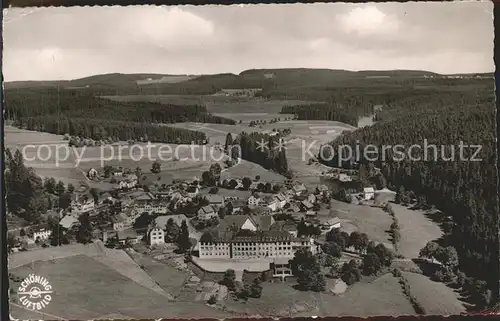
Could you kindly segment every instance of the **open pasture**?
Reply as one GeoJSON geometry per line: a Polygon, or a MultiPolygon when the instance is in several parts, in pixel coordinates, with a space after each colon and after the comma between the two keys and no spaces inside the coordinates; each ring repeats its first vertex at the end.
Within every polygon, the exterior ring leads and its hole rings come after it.
{"type": "Polygon", "coordinates": [[[408,272],[403,272],[404,277],[408,280],[411,292],[421,304],[425,310],[426,314],[433,315],[457,315],[467,311],[460,299],[460,295],[455,291],[443,283],[433,281],[424,275],[408,272]]]}
{"type": "Polygon", "coordinates": [[[397,280],[389,273],[371,282],[360,282],[355,284],[342,294],[336,295],[327,293],[301,292],[292,288],[293,283],[264,283],[261,299],[249,299],[247,303],[237,302],[229,299],[224,303],[228,311],[244,314],[248,316],[304,317],[317,316],[355,316],[364,317],[382,315],[410,315],[415,313],[411,305],[403,294],[397,280]]]}
{"type": "Polygon", "coordinates": [[[387,248],[392,248],[388,233],[386,233],[392,222],[390,215],[379,208],[360,205],[349,204],[335,200],[331,200],[331,208],[336,212],[339,219],[345,220],[349,223],[357,227],[359,232],[367,234],[369,239],[378,242],[382,242],[387,248]]]}
{"type": "Polygon", "coordinates": [[[434,222],[426,216],[424,212],[419,210],[411,210],[401,205],[395,204],[391,204],[400,227],[401,241],[400,239],[398,252],[408,258],[417,258],[421,249],[425,246],[427,242],[435,240],[441,237],[443,233],[437,223],[434,222]]]}
{"type": "Polygon", "coordinates": [[[60,259],[53,262],[36,262],[33,266],[29,265],[11,271],[20,276],[26,276],[30,273],[46,277],[51,284],[55,292],[52,296],[52,301],[43,311],[48,314],[42,319],[55,319],[49,315],[53,315],[66,319],[93,319],[113,313],[139,319],[144,318],[160,318],[165,317],[174,318],[178,317],[192,318],[201,316],[215,318],[229,317],[227,313],[209,307],[202,303],[186,302],[180,305],[173,302],[169,302],[167,298],[135,282],[107,266],[89,257],[83,255],[60,259]]]}

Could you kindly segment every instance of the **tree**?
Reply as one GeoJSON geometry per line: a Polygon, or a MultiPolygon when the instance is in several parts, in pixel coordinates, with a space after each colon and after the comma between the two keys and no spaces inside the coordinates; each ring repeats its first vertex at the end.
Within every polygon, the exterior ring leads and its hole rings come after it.
{"type": "Polygon", "coordinates": [[[16,244],[16,240],[15,236],[11,233],[8,233],[7,236],[7,249],[8,253],[12,253],[13,251],[13,249],[16,244]]]}
{"type": "Polygon", "coordinates": [[[374,247],[369,245],[367,250],[367,254],[373,253],[377,255],[381,263],[385,266],[390,266],[394,257],[394,255],[392,251],[388,249],[381,243],[378,244],[378,245],[374,247]]]}
{"type": "Polygon", "coordinates": [[[44,187],[47,193],[51,194],[55,194],[56,182],[54,178],[47,178],[44,182],[44,187]]]}
{"type": "Polygon", "coordinates": [[[303,217],[300,222],[297,225],[297,236],[299,237],[304,236],[308,236],[308,227],[303,217]]]}
{"type": "Polygon", "coordinates": [[[342,249],[337,243],[333,242],[327,242],[323,244],[322,248],[324,252],[331,256],[336,258],[340,258],[342,255],[342,249]]]}
{"type": "Polygon", "coordinates": [[[62,181],[58,181],[57,185],[55,187],[55,194],[60,196],[64,194],[66,189],[65,190],[65,186],[64,183],[62,181]]]}
{"type": "Polygon", "coordinates": [[[187,222],[184,220],[181,225],[180,232],[179,236],[177,240],[177,244],[180,251],[183,253],[187,252],[191,247],[192,246],[191,241],[189,237],[189,233],[187,225],[187,222]]]}
{"type": "Polygon", "coordinates": [[[250,294],[249,296],[253,298],[260,298],[262,294],[262,290],[261,279],[258,277],[254,279],[251,285],[249,290],[250,294]]]}
{"type": "Polygon", "coordinates": [[[88,213],[85,213],[79,216],[79,218],[80,224],[76,237],[77,242],[85,244],[92,242],[92,227],[88,213]]]}
{"type": "Polygon", "coordinates": [[[215,181],[212,175],[209,171],[204,171],[202,174],[202,183],[208,186],[213,186],[215,185],[215,181]]]}
{"type": "Polygon", "coordinates": [[[218,211],[218,215],[220,219],[224,219],[224,218],[227,214],[228,211],[227,211],[226,207],[220,207],[218,211]]]}
{"type": "Polygon", "coordinates": [[[435,259],[437,251],[441,248],[440,247],[436,242],[430,241],[425,245],[425,247],[421,249],[418,256],[422,258],[435,259]]]}
{"type": "Polygon", "coordinates": [[[209,171],[211,175],[215,181],[215,182],[219,182],[220,181],[220,177],[222,169],[219,163],[215,163],[210,166],[209,171]]]}
{"type": "Polygon", "coordinates": [[[250,178],[246,177],[245,176],[242,180],[243,189],[246,190],[248,190],[250,187],[252,183],[252,180],[250,178]]]}
{"type": "Polygon", "coordinates": [[[231,269],[229,269],[225,271],[222,281],[221,280],[220,284],[225,286],[229,289],[227,290],[234,292],[236,288],[236,278],[235,271],[231,269]]]}
{"type": "Polygon", "coordinates": [[[217,296],[214,294],[210,296],[207,302],[209,305],[213,305],[217,303],[217,296]]]}
{"type": "Polygon", "coordinates": [[[179,237],[181,229],[180,228],[176,222],[171,218],[167,221],[167,223],[165,227],[165,241],[171,243],[176,241],[179,237]]]}
{"type": "Polygon", "coordinates": [[[351,285],[361,280],[361,271],[360,271],[358,263],[354,259],[346,263],[345,262],[340,271],[341,278],[347,285],[351,285]]]}
{"type": "Polygon", "coordinates": [[[290,261],[292,272],[297,278],[297,286],[299,290],[306,291],[311,290],[317,292],[324,291],[326,284],[323,274],[322,275],[320,265],[316,258],[309,250],[305,248],[301,248],[295,252],[294,258],[290,261]]]}
{"type": "Polygon", "coordinates": [[[224,148],[227,154],[228,153],[229,155],[231,147],[233,144],[233,140],[231,132],[230,134],[229,132],[226,136],[225,144],[225,148],[224,148]]]}
{"type": "Polygon", "coordinates": [[[69,241],[66,234],[67,230],[60,226],[58,221],[56,220],[52,220],[49,222],[49,226],[51,229],[51,234],[49,238],[50,245],[55,246],[59,246],[63,244],[69,244],[69,241]]]}
{"type": "Polygon", "coordinates": [[[75,189],[74,185],[70,183],[67,186],[67,193],[72,194],[74,193],[75,189]]]}
{"type": "Polygon", "coordinates": [[[91,196],[92,196],[94,201],[97,205],[98,202],[99,196],[99,191],[95,188],[90,188],[89,192],[91,196]]]}
{"type": "Polygon", "coordinates": [[[259,181],[261,177],[258,175],[255,176],[255,181],[259,181]]]}
{"type": "Polygon", "coordinates": [[[327,255],[326,256],[324,262],[324,266],[329,267],[335,266],[338,261],[338,257],[329,254],[327,255]]]}
{"type": "Polygon", "coordinates": [[[363,273],[366,275],[375,275],[381,270],[382,266],[382,264],[378,256],[374,253],[370,253],[370,254],[365,255],[363,259],[363,266],[362,264],[363,269],[363,273]]]}
{"type": "Polygon", "coordinates": [[[209,193],[212,194],[217,194],[218,192],[218,187],[217,187],[213,186],[215,187],[210,188],[209,193]]]}
{"type": "Polygon", "coordinates": [[[458,260],[458,256],[457,252],[455,248],[451,246],[449,246],[445,248],[441,247],[438,248],[434,255],[436,259],[444,265],[453,269],[457,267],[459,263],[458,260]]]}
{"type": "Polygon", "coordinates": [[[340,230],[340,228],[335,228],[326,233],[326,241],[329,242],[333,242],[335,243],[342,248],[342,251],[346,247],[350,238],[349,234],[340,230]]]}
{"type": "Polygon", "coordinates": [[[151,172],[155,174],[162,172],[161,171],[161,164],[157,161],[155,161],[152,165],[151,172]]]}
{"type": "Polygon", "coordinates": [[[238,183],[235,179],[231,179],[228,183],[228,188],[231,189],[235,189],[238,184],[238,183]]]}

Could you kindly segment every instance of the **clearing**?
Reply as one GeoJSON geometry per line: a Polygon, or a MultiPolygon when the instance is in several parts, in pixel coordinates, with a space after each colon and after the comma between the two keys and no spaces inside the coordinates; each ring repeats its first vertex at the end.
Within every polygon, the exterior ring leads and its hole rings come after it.
{"type": "Polygon", "coordinates": [[[425,246],[428,241],[432,241],[440,238],[443,234],[439,226],[426,216],[423,211],[417,210],[411,210],[404,206],[397,204],[391,204],[400,226],[401,238],[399,245],[398,252],[408,258],[417,258],[421,249],[425,246]]]}
{"type": "Polygon", "coordinates": [[[342,229],[349,233],[353,231],[353,226],[357,230],[368,235],[369,239],[378,242],[382,242],[387,248],[392,248],[392,246],[387,231],[392,223],[392,219],[388,213],[384,212],[381,208],[359,205],[350,204],[335,200],[331,200],[331,207],[339,218],[344,221],[342,229]]]}
{"type": "Polygon", "coordinates": [[[415,296],[417,300],[424,307],[426,314],[433,315],[457,315],[467,311],[466,309],[460,300],[460,295],[443,283],[433,281],[424,275],[408,272],[403,272],[404,277],[407,279],[410,286],[410,292],[415,296]]]}

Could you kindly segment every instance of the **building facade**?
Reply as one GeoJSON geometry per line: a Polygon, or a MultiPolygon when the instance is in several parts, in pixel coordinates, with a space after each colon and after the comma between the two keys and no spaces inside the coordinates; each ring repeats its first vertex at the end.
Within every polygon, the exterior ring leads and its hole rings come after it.
{"type": "Polygon", "coordinates": [[[161,228],[157,227],[153,227],[149,232],[149,244],[153,246],[153,245],[157,245],[164,244],[165,242],[165,235],[164,231],[161,228]]]}

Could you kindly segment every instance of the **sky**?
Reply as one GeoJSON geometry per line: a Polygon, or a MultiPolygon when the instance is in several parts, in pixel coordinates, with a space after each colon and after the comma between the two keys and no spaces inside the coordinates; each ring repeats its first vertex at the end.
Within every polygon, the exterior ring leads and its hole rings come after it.
{"type": "Polygon", "coordinates": [[[28,80],[69,80],[97,74],[116,73],[210,74],[230,72],[236,74],[248,69],[269,68],[321,68],[355,70],[382,70],[401,69],[426,70],[446,74],[457,73],[494,72],[493,51],[493,2],[375,3],[355,4],[343,3],[321,4],[205,6],[171,6],[85,7],[55,8],[13,8],[4,10],[4,32],[3,73],[5,81],[28,80]]]}

